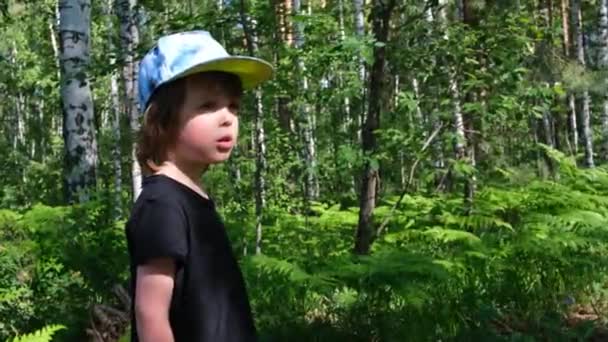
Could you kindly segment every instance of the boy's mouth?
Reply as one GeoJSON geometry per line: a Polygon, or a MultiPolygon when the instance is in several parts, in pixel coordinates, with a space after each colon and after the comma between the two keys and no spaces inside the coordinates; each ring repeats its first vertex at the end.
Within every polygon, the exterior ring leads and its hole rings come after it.
{"type": "Polygon", "coordinates": [[[220,151],[226,152],[230,150],[233,146],[233,140],[231,136],[230,135],[226,135],[217,140],[217,146],[220,151]]]}
{"type": "Polygon", "coordinates": [[[232,137],[229,135],[225,135],[227,136],[224,136],[217,140],[219,142],[224,143],[228,143],[232,141],[232,137]]]}

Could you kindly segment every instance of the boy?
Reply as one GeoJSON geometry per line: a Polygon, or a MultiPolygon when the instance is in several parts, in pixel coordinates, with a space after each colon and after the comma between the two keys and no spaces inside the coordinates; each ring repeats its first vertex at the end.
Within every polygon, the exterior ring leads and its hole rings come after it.
{"type": "Polygon", "coordinates": [[[200,175],[211,165],[222,162],[229,157],[238,135],[238,112],[243,89],[250,89],[271,77],[272,67],[264,61],[248,57],[231,56],[206,31],[191,31],[161,37],[156,46],[141,60],[139,76],[139,98],[141,109],[145,111],[137,148],[137,158],[145,176],[141,194],[134,205],[126,229],[130,260],[132,304],[132,341],[150,342],[185,341],[256,341],[256,333],[244,282],[223,225],[215,209],[214,203],[199,184],[200,175]]]}

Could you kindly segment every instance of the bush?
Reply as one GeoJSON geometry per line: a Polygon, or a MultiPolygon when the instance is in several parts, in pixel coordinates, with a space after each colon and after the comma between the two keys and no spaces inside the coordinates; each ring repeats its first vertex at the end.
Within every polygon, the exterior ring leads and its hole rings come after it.
{"type": "Polygon", "coordinates": [[[70,340],[82,340],[85,327],[89,322],[88,311],[92,304],[115,299],[108,290],[112,285],[125,282],[127,275],[126,248],[122,223],[107,219],[106,206],[97,201],[92,201],[85,206],[55,207],[36,205],[22,213],[8,210],[0,210],[0,304],[0,339],[41,328],[50,322],[57,322],[69,327],[59,336],[70,340]]]}

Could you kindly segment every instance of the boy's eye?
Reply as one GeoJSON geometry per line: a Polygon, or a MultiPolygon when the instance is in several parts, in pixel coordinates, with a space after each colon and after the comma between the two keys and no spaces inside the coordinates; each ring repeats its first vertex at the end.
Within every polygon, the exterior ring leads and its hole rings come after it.
{"type": "Polygon", "coordinates": [[[229,108],[231,112],[236,113],[240,110],[240,104],[235,102],[234,103],[230,103],[229,108]]]}
{"type": "Polygon", "coordinates": [[[216,107],[216,103],[211,101],[207,101],[209,102],[203,102],[199,107],[199,109],[206,110],[211,110],[215,108],[216,107]]]}

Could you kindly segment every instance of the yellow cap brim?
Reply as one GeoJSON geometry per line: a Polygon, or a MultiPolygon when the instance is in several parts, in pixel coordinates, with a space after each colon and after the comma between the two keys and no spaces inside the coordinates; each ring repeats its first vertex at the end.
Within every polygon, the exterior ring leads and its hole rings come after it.
{"type": "Polygon", "coordinates": [[[267,62],[258,58],[242,56],[231,56],[227,57],[211,60],[192,67],[185,71],[171,78],[168,82],[198,73],[212,71],[218,71],[235,74],[241,79],[243,89],[247,90],[252,89],[271,78],[273,74],[273,67],[267,62]]]}

